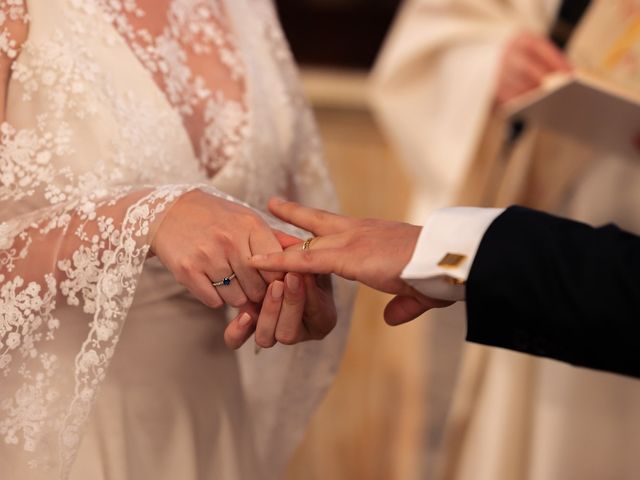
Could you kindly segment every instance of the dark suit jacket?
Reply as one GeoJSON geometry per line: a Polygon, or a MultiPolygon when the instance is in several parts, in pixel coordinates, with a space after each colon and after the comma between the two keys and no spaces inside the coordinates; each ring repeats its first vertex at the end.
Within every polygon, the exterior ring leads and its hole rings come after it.
{"type": "Polygon", "coordinates": [[[640,238],[611,225],[595,228],[520,207],[511,207],[495,220],[484,236],[467,281],[468,340],[474,342],[552,358],[581,366],[640,377],[640,238]]]}

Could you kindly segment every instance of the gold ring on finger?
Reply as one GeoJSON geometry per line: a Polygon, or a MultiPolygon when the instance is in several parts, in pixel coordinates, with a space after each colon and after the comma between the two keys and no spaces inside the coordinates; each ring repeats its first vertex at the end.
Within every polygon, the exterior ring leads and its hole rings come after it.
{"type": "Polygon", "coordinates": [[[310,250],[311,244],[315,237],[311,237],[307,239],[306,239],[303,244],[302,247],[302,251],[305,251],[310,250]]]}

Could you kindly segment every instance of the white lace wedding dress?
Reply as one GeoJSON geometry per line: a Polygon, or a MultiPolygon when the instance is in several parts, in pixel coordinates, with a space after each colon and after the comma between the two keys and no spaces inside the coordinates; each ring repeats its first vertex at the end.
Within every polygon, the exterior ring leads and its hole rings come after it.
{"type": "Polygon", "coordinates": [[[271,195],[287,196],[312,205],[334,208],[335,202],[310,113],[301,96],[288,49],[269,0],[0,0],[0,64],[10,65],[0,143],[0,478],[9,480],[44,479],[140,480],[151,479],[266,479],[279,477],[314,407],[329,384],[342,351],[347,328],[348,288],[335,289],[343,317],[327,340],[255,353],[251,345],[236,354],[223,347],[222,334],[229,312],[204,308],[179,285],[157,260],[146,260],[152,235],[174,200],[194,187],[262,207],[271,195]]]}

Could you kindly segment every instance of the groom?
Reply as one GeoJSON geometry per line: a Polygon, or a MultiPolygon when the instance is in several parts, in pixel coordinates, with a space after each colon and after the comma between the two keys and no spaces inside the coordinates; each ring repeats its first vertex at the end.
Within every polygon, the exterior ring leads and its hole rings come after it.
{"type": "Polygon", "coordinates": [[[269,208],[279,218],[313,232],[317,237],[305,243],[306,251],[298,247],[279,254],[253,257],[252,262],[257,269],[309,273],[334,273],[396,296],[386,307],[385,318],[390,325],[397,325],[412,320],[430,309],[447,306],[456,301],[466,300],[468,319],[467,340],[557,359],[577,365],[640,377],[640,238],[625,232],[612,225],[596,228],[520,207],[506,209],[452,208],[435,211],[423,227],[397,222],[352,219],[273,198],[269,208]]]}

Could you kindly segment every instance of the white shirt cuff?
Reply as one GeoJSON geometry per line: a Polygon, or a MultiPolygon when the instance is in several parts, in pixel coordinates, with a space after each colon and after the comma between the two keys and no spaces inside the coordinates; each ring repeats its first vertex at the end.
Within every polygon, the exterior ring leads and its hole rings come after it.
{"type": "Polygon", "coordinates": [[[431,214],[423,228],[411,260],[402,273],[402,278],[419,292],[432,298],[453,301],[465,300],[465,284],[481,241],[488,228],[499,215],[503,213],[505,209],[495,209],[460,207],[452,207],[438,210],[431,214]]]}

